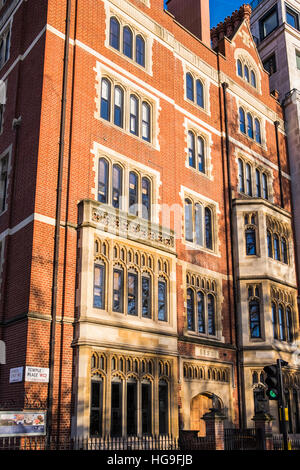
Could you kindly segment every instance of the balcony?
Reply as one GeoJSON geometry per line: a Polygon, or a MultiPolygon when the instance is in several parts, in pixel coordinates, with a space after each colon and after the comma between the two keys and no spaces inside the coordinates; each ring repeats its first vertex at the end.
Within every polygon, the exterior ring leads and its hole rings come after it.
{"type": "Polygon", "coordinates": [[[90,227],[130,240],[144,244],[154,248],[163,250],[173,254],[175,253],[175,235],[174,231],[147,220],[130,215],[125,212],[102,203],[90,199],[79,202],[79,219],[78,224],[79,228],[90,227]]]}

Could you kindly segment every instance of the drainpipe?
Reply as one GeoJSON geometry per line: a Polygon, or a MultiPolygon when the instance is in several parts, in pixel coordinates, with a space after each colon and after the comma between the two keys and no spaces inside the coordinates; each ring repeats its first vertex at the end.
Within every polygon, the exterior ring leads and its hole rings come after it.
{"type": "Polygon", "coordinates": [[[276,139],[277,157],[279,173],[279,179],[280,191],[280,195],[281,207],[284,208],[283,190],[282,185],[282,173],[281,164],[280,153],[279,142],[278,129],[280,124],[279,121],[274,121],[276,139]]]}
{"type": "Polygon", "coordinates": [[[65,33],[64,56],[63,76],[61,108],[60,133],[58,167],[56,209],[54,246],[52,292],[51,315],[51,330],[50,339],[49,362],[48,406],[47,425],[47,435],[49,440],[51,436],[53,421],[53,398],[54,376],[55,350],[55,343],[57,311],[58,270],[59,266],[60,229],[61,221],[62,182],[63,178],[63,169],[65,142],[64,143],[65,135],[66,111],[67,91],[69,56],[70,27],[71,0],[67,0],[66,11],[66,28],[65,33]]]}
{"type": "MultiPolygon", "coordinates": [[[[234,310],[235,325],[236,347],[237,375],[238,403],[239,401],[239,422],[240,428],[246,428],[245,392],[244,376],[243,365],[243,356],[240,344],[240,333],[241,329],[238,315],[237,302],[237,280],[235,266],[235,261],[234,250],[231,248],[231,262],[232,266],[233,288],[234,310]]],[[[228,122],[227,107],[227,96],[226,91],[228,87],[228,83],[224,82],[222,84],[223,93],[224,109],[225,133],[225,139],[226,157],[227,169],[228,187],[229,209],[230,231],[231,247],[233,243],[234,230],[232,212],[232,190],[231,177],[230,154],[228,122]]]]}

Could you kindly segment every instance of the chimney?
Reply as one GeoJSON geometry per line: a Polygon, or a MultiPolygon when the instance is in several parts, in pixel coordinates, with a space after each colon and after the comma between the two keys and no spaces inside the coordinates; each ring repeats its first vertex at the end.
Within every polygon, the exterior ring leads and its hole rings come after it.
{"type": "Polygon", "coordinates": [[[168,0],[167,5],[168,10],[175,18],[178,22],[197,37],[210,48],[210,21],[209,0],[168,0]]]}

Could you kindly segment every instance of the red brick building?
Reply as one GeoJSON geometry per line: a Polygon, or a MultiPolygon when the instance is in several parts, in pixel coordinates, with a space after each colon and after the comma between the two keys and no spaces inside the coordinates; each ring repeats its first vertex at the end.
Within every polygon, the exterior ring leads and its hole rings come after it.
{"type": "MultiPolygon", "coordinates": [[[[189,0],[189,10],[182,11],[182,2],[170,0],[165,12],[162,0],[49,0],[45,2],[7,0],[0,11],[1,61],[0,77],[6,86],[6,103],[2,106],[0,143],[2,212],[0,216],[1,276],[0,340],[6,345],[6,363],[0,366],[0,409],[32,409],[36,399],[44,401],[52,433],[83,436],[118,435],[178,434],[180,429],[204,431],[201,418],[211,407],[218,407],[226,416],[228,425],[249,425],[265,388],[262,368],[283,356],[289,363],[286,380],[293,431],[297,431],[299,372],[294,354],[299,326],[290,195],[290,181],[282,109],[275,96],[270,95],[268,76],[261,63],[249,29],[250,8],[246,5],[213,30],[210,43],[208,1],[189,0]],[[10,382],[11,369],[28,366],[50,368],[49,383],[10,382]]],[[[277,418],[276,406],[271,402],[271,413],[277,418]]]]}

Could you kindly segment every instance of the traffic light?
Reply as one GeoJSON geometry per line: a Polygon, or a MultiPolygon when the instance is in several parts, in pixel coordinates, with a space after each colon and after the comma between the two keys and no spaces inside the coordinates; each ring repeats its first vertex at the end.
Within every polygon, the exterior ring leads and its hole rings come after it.
{"type": "Polygon", "coordinates": [[[280,387],[278,373],[278,369],[277,365],[272,365],[264,367],[264,371],[266,372],[267,376],[265,380],[265,382],[268,387],[266,393],[270,400],[278,400],[280,393],[280,387]]]}

